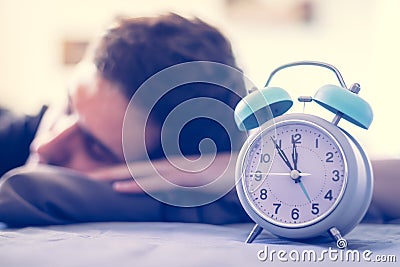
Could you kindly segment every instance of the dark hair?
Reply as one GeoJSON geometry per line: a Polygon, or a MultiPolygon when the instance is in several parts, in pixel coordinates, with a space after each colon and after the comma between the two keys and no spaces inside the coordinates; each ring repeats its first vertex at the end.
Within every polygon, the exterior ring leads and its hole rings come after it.
{"type": "MultiPolygon", "coordinates": [[[[215,28],[196,18],[190,20],[175,14],[170,13],[156,17],[124,18],[117,19],[115,25],[106,32],[97,45],[94,51],[94,62],[103,77],[119,85],[126,97],[130,99],[141,85],[150,77],[163,69],[180,63],[196,61],[210,61],[224,64],[238,69],[229,41],[215,28]]],[[[203,83],[193,83],[177,87],[164,96],[157,104],[151,112],[150,119],[161,126],[170,111],[182,102],[195,97],[210,97],[225,103],[233,109],[245,92],[242,77],[224,77],[230,79],[231,87],[236,93],[220,86],[203,83]]],[[[183,129],[180,138],[182,153],[187,154],[198,154],[197,140],[193,140],[193,135],[201,139],[199,133],[214,140],[219,151],[225,151],[230,150],[229,136],[223,133],[220,125],[205,119],[194,120],[188,129],[183,129]],[[208,133],[203,133],[206,128],[208,133]]],[[[227,120],[233,119],[233,114],[227,114],[227,120]]],[[[157,152],[152,157],[160,157],[164,155],[157,152]]]]}

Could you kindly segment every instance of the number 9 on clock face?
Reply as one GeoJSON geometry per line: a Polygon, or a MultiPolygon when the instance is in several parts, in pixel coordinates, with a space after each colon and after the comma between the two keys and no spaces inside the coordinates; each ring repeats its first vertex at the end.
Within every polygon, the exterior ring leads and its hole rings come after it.
{"type": "Polygon", "coordinates": [[[324,218],[332,212],[340,201],[347,183],[347,167],[345,155],[339,143],[329,131],[316,123],[305,120],[289,119],[279,121],[272,126],[264,128],[250,140],[242,160],[241,181],[245,197],[251,208],[264,220],[274,225],[287,228],[301,228],[316,223],[324,218]]]}

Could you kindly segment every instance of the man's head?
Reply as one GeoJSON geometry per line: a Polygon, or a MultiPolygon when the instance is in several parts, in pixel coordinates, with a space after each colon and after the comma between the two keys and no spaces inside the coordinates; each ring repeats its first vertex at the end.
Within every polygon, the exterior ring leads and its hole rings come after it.
{"type": "Polygon", "coordinates": [[[215,28],[198,19],[190,20],[174,14],[169,14],[156,17],[122,18],[117,19],[95,46],[93,54],[93,60],[97,68],[103,77],[120,85],[126,97],[130,99],[140,85],[154,74],[168,67],[181,63],[193,61],[210,61],[222,63],[236,68],[235,59],[233,55],[229,41],[215,28]]]}
{"type": "MultiPolygon", "coordinates": [[[[219,31],[198,19],[189,20],[173,14],[156,17],[118,19],[94,45],[88,54],[88,58],[77,67],[77,71],[69,92],[69,101],[68,112],[40,129],[32,145],[31,161],[35,159],[42,163],[62,166],[82,171],[89,171],[96,168],[123,162],[122,137],[123,118],[130,99],[143,82],[161,70],[179,63],[202,60],[222,63],[237,68],[229,43],[219,31]]],[[[147,151],[135,151],[134,158],[141,159],[148,152],[151,158],[162,157],[159,130],[168,113],[181,102],[191,98],[201,96],[214,98],[225,103],[233,108],[239,100],[239,96],[222,87],[201,83],[195,83],[180,87],[163,97],[151,113],[146,126],[146,139],[147,151]]],[[[219,134],[220,129],[213,135],[223,138],[215,143],[221,143],[221,150],[229,150],[224,136],[219,134]]],[[[190,148],[190,140],[182,141],[187,147],[185,154],[196,154],[198,147],[190,148]]],[[[206,126],[203,122],[187,131],[189,136],[206,126]]],[[[232,86],[243,90],[242,80],[232,79],[232,86]]],[[[138,106],[135,113],[140,119],[144,116],[142,107],[138,106]]],[[[132,143],[141,141],[132,139],[132,143]]],[[[142,130],[144,125],[137,128],[142,130]]]]}

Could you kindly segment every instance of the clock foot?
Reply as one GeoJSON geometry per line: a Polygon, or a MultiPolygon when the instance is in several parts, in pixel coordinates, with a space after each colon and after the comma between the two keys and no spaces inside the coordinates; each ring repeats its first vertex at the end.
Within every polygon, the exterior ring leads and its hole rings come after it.
{"type": "Polygon", "coordinates": [[[336,240],[336,244],[339,249],[345,249],[347,247],[347,243],[346,239],[343,238],[340,232],[336,227],[331,227],[333,228],[330,228],[328,232],[329,232],[332,237],[336,240]]]}
{"type": "Polygon", "coordinates": [[[246,243],[252,243],[258,235],[262,232],[263,228],[257,224],[255,224],[255,225],[247,238],[245,242],[246,243]]]}

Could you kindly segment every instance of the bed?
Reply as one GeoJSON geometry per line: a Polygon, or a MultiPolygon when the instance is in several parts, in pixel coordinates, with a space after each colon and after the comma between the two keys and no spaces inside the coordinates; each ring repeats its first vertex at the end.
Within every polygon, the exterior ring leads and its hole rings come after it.
{"type": "MultiPolygon", "coordinates": [[[[108,222],[106,223],[88,223],[59,226],[33,227],[28,227],[16,229],[3,228],[0,232],[0,266],[4,267],[25,266],[33,267],[54,266],[94,266],[98,267],[109,266],[224,266],[266,266],[270,263],[286,266],[295,265],[309,265],[308,259],[302,263],[294,262],[295,257],[307,250],[313,250],[319,258],[324,249],[336,249],[335,243],[301,243],[278,238],[265,231],[257,238],[253,244],[245,244],[244,241],[253,224],[212,225],[208,224],[184,223],[156,223],[108,222]],[[265,258],[265,252],[270,254],[273,250],[277,251],[282,250],[288,253],[282,258],[283,262],[277,258],[277,254],[273,254],[273,258],[265,258]]],[[[349,243],[349,250],[359,251],[361,256],[364,251],[372,251],[366,256],[373,261],[378,259],[389,261],[385,266],[399,266],[400,256],[400,224],[360,224],[351,233],[346,236],[349,243]]],[[[323,261],[324,265],[354,265],[351,257],[349,261],[331,260],[326,253],[323,261]]],[[[365,261],[361,258],[359,264],[365,266],[365,261]]]]}

